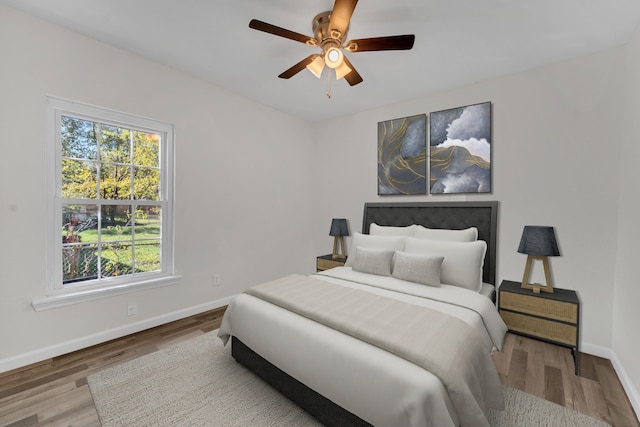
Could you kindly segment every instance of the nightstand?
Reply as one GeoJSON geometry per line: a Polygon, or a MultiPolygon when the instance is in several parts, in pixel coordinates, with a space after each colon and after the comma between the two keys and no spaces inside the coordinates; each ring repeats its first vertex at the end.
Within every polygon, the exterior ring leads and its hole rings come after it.
{"type": "Polygon", "coordinates": [[[346,262],[346,258],[342,259],[343,258],[333,258],[331,253],[327,255],[317,256],[317,272],[322,271],[330,269],[336,267],[344,266],[345,262],[346,262]]]}
{"type": "Polygon", "coordinates": [[[579,375],[579,324],[580,302],[575,291],[555,288],[553,293],[535,293],[531,290],[522,288],[520,282],[503,280],[499,288],[498,310],[501,316],[511,332],[570,348],[573,355],[576,375],[579,375]]]}

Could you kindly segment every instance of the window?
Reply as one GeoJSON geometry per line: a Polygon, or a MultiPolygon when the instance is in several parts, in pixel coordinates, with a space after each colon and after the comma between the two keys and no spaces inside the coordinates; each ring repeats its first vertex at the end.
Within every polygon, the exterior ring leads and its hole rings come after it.
{"type": "MultiPolygon", "coordinates": [[[[173,129],[171,125],[140,117],[60,99],[48,97],[48,161],[54,165],[50,168],[49,241],[47,301],[59,305],[140,288],[164,285],[173,280],[173,207],[172,200],[173,178],[173,129]]],[[[47,302],[34,302],[34,307],[46,308],[47,302]]]]}

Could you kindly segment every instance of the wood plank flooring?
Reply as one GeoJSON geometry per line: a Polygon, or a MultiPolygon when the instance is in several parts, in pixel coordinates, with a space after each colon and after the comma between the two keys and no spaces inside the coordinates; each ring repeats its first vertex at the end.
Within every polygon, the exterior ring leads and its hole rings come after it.
{"type": "MultiPolygon", "coordinates": [[[[0,426],[7,427],[47,426],[100,426],[86,378],[90,374],[213,330],[219,327],[225,309],[221,308],[184,319],[16,370],[0,374],[0,426]]],[[[582,376],[578,377],[573,374],[573,360],[568,349],[514,335],[508,334],[504,350],[493,356],[503,383],[611,423],[615,427],[640,427],[636,417],[609,360],[581,354],[582,376]]]]}
{"type": "Polygon", "coordinates": [[[508,333],[503,350],[492,355],[502,382],[507,385],[610,423],[615,427],[640,427],[638,420],[610,361],[596,356],[580,353],[580,376],[574,375],[574,364],[570,349],[508,333]]]}
{"type": "Polygon", "coordinates": [[[33,426],[100,426],[99,421],[86,379],[88,375],[106,368],[141,356],[176,343],[219,328],[225,308],[221,308],[177,321],[49,360],[22,369],[0,374],[0,426],[22,427],[33,426]]]}

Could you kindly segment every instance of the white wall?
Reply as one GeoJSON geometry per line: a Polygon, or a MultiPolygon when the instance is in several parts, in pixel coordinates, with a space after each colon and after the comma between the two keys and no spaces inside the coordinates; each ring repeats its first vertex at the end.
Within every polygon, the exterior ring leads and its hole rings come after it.
{"type": "MultiPolygon", "coordinates": [[[[524,224],[555,226],[562,256],[550,260],[556,287],[576,289],[582,301],[582,342],[609,348],[611,340],[618,212],[618,178],[623,86],[624,49],[620,48],[481,83],[433,96],[365,112],[346,118],[314,124],[314,157],[318,160],[313,171],[314,195],[314,234],[317,253],[330,252],[332,239],[327,236],[330,216],[344,216],[349,219],[352,232],[361,230],[363,202],[379,201],[499,200],[500,204],[499,216],[498,279],[521,280],[526,257],[516,252],[524,224]],[[472,104],[485,101],[492,101],[493,193],[488,195],[377,196],[377,122],[390,119],[472,104]]],[[[540,264],[534,272],[542,273],[540,264]]]]}
{"type": "Polygon", "coordinates": [[[640,94],[640,30],[628,46],[469,86],[433,96],[310,125],[180,73],[0,6],[0,122],[2,155],[0,159],[0,278],[0,371],[32,353],[33,357],[97,340],[108,331],[129,331],[196,308],[216,305],[251,284],[288,273],[313,271],[315,255],[331,252],[332,239],[328,234],[331,217],[348,217],[352,231],[360,231],[364,201],[499,200],[498,279],[521,279],[525,259],[516,250],[524,224],[555,225],[563,256],[551,260],[556,286],[577,289],[583,304],[582,343],[593,348],[612,348],[633,384],[640,385],[639,342],[630,325],[637,325],[640,317],[635,307],[640,291],[634,280],[635,242],[640,238],[637,170],[640,94]],[[44,115],[46,93],[174,123],[176,127],[176,267],[184,277],[180,285],[35,313],[30,302],[44,295],[45,192],[44,115]],[[378,197],[376,180],[377,122],[486,101],[493,102],[493,193],[488,195],[378,197]],[[137,301],[140,313],[134,318],[125,316],[127,301],[137,301]],[[221,274],[222,287],[211,286],[213,272],[221,274]]]}
{"type": "Polygon", "coordinates": [[[183,74],[4,7],[0,5],[0,147],[0,237],[0,368],[10,369],[27,358],[90,344],[108,335],[109,331],[126,332],[166,319],[167,315],[196,307],[215,306],[247,286],[292,272],[311,273],[316,261],[308,225],[310,216],[309,131],[306,123],[247,100],[183,74]],[[45,157],[45,96],[49,94],[173,123],[176,131],[176,269],[184,278],[178,285],[34,313],[31,300],[44,296],[45,286],[45,157]],[[126,317],[127,301],[138,302],[139,315],[126,317]],[[221,274],[221,287],[212,286],[213,273],[221,274]]]}
{"type": "MultiPolygon", "coordinates": [[[[640,412],[640,363],[640,338],[638,334],[640,290],[637,273],[640,207],[638,194],[640,146],[637,141],[640,127],[640,32],[639,27],[628,46],[480,83],[440,94],[313,125],[315,166],[313,170],[314,193],[312,222],[317,253],[331,252],[331,239],[328,235],[329,218],[343,216],[349,219],[351,232],[362,230],[362,203],[381,201],[498,200],[500,204],[499,221],[498,280],[521,280],[526,257],[516,252],[523,226],[527,224],[555,225],[562,256],[550,259],[555,286],[577,290],[582,303],[581,349],[611,359],[636,410],[640,412]],[[493,191],[491,195],[377,196],[377,122],[486,101],[493,102],[493,191]]],[[[543,281],[540,265],[533,279],[543,281]]]]}
{"type": "Polygon", "coordinates": [[[635,385],[635,393],[636,411],[640,414],[640,363],[638,363],[640,351],[640,334],[637,329],[640,324],[640,311],[637,306],[640,299],[640,281],[637,266],[640,253],[638,246],[640,239],[640,191],[638,185],[640,181],[640,169],[637,164],[640,157],[640,145],[638,139],[640,131],[640,26],[628,45],[628,86],[629,104],[625,115],[621,117],[625,133],[622,139],[620,173],[620,195],[617,264],[615,278],[616,285],[614,297],[613,324],[613,350],[619,361],[626,371],[631,383],[635,385]]]}

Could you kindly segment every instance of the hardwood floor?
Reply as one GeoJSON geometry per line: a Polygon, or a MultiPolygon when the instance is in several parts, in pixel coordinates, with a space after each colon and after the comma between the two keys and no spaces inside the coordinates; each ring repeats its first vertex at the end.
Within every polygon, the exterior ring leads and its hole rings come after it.
{"type": "MultiPolygon", "coordinates": [[[[86,379],[88,375],[108,367],[121,363],[218,328],[225,309],[217,309],[56,358],[14,371],[0,374],[0,426],[22,427],[31,426],[96,426],[100,425],[86,379]]],[[[514,335],[508,334],[504,351],[494,354],[494,359],[503,383],[527,392],[609,422],[616,427],[640,427],[632,408],[609,361],[588,355],[581,354],[582,376],[578,377],[573,374],[573,360],[568,349],[514,335]]]]}
{"type": "Polygon", "coordinates": [[[507,385],[605,421],[616,427],[640,427],[638,420],[610,361],[602,358],[580,353],[580,376],[575,376],[573,359],[570,349],[508,333],[503,350],[492,355],[502,382],[507,385]]]}
{"type": "Polygon", "coordinates": [[[138,357],[218,328],[221,323],[224,307],[184,319],[62,356],[18,370],[0,374],[0,426],[22,427],[31,426],[100,426],[99,421],[87,383],[86,376],[103,369],[138,357]]]}

